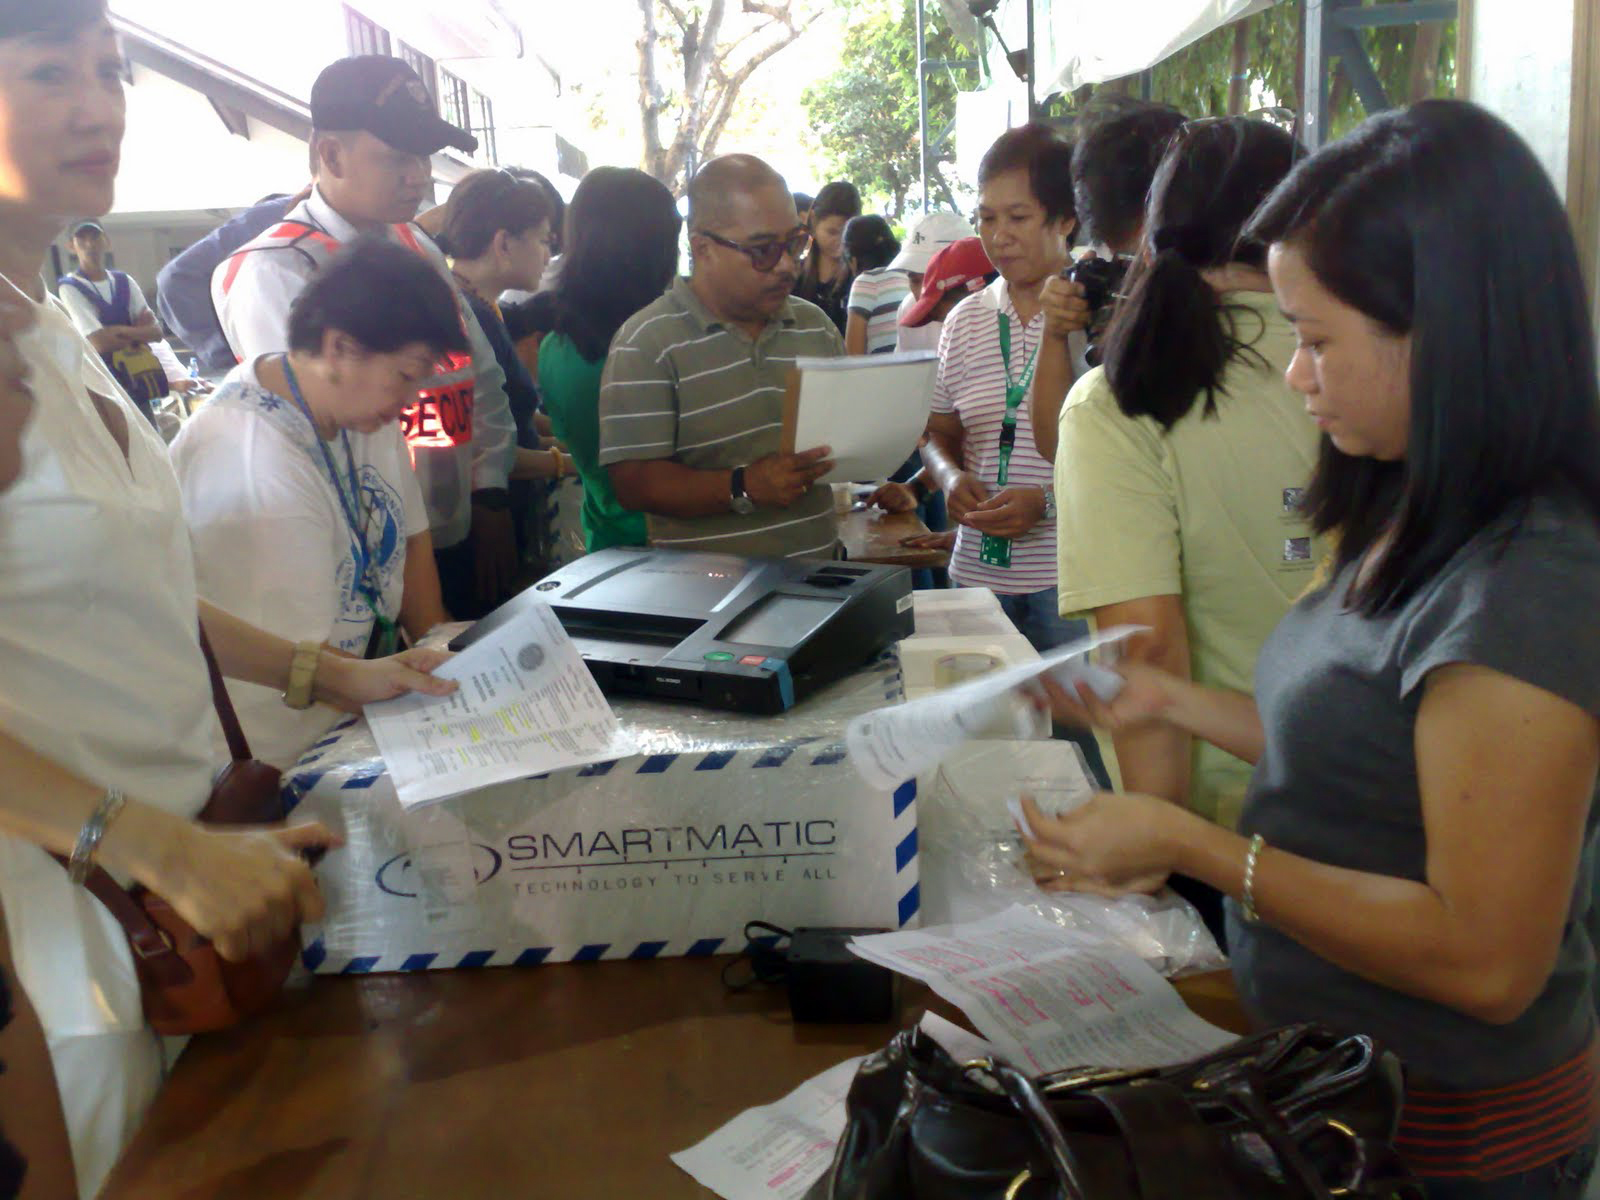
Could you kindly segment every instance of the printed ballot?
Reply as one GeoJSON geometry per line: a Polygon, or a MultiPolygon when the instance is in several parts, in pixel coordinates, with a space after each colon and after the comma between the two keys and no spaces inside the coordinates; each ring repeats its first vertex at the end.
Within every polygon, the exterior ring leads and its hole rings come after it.
{"type": "MultiPolygon", "coordinates": [[[[862,1059],[858,1057],[839,1063],[772,1104],[747,1110],[692,1148],[672,1155],[672,1161],[702,1185],[728,1200],[799,1200],[828,1167],[847,1120],[845,1101],[862,1059]]],[[[985,1057],[992,1049],[982,1039],[929,1012],[920,1022],[922,1029],[959,1062],[985,1057]]]]}
{"type": "Polygon", "coordinates": [[[917,446],[926,426],[938,357],[932,350],[840,358],[798,358],[788,380],[781,445],[786,454],[828,445],[835,468],[819,482],[881,481],[899,469],[917,446]]]}
{"type": "Polygon", "coordinates": [[[1033,661],[985,674],[967,683],[855,718],[846,729],[846,745],[854,768],[875,788],[892,788],[939,762],[954,748],[986,732],[1014,712],[1032,723],[1031,714],[1014,707],[1025,703],[1015,694],[1046,672],[1068,689],[1084,681],[1103,699],[1113,699],[1123,683],[1118,674],[1090,658],[1095,652],[1111,648],[1148,628],[1143,626],[1118,626],[1066,645],[1033,661]]]}
{"type": "Polygon", "coordinates": [[[494,784],[629,755],[634,747],[619,734],[616,717],[550,606],[536,603],[512,621],[442,665],[434,674],[461,684],[450,697],[433,697],[413,694],[365,707],[365,714],[402,806],[408,808],[437,801],[494,784]]]}
{"type": "Polygon", "coordinates": [[[1175,989],[1134,953],[1081,939],[1022,906],[1016,906],[978,922],[854,938],[849,948],[862,957],[927,983],[937,993],[958,1006],[1004,1058],[1031,1075],[1083,1066],[1137,1069],[1170,1065],[1216,1050],[1235,1038],[1191,1013],[1175,989]]]}

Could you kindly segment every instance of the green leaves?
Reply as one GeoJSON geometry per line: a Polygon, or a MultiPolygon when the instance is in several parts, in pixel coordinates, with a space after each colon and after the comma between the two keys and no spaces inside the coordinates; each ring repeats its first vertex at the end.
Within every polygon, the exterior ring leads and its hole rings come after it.
{"type": "MultiPolygon", "coordinates": [[[[917,70],[914,3],[904,0],[856,0],[840,49],[838,70],[802,93],[802,102],[831,177],[849,179],[866,195],[881,198],[892,221],[903,217],[907,198],[919,184],[917,70]]],[[[943,69],[928,73],[929,140],[936,140],[954,121],[956,91],[977,86],[977,71],[943,69]]],[[[937,5],[928,4],[926,56],[931,60],[967,59],[971,54],[941,25],[937,5]]],[[[953,148],[947,137],[930,156],[930,172],[953,160],[953,148]]]]}

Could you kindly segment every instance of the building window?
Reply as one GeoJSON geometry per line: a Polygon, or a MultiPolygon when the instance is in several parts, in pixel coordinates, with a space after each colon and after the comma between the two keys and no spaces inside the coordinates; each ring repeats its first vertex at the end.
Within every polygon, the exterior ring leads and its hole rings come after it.
{"type": "Polygon", "coordinates": [[[398,43],[399,49],[399,57],[411,67],[422,80],[437,110],[439,99],[438,81],[435,61],[431,58],[402,41],[398,43]]]}
{"type": "Polygon", "coordinates": [[[471,94],[474,102],[472,112],[476,119],[469,131],[479,139],[478,158],[492,165],[498,165],[498,159],[492,101],[487,97],[475,91],[471,94]]]}
{"type": "Polygon", "coordinates": [[[437,73],[440,91],[440,111],[445,120],[460,129],[469,129],[471,122],[470,118],[469,89],[465,82],[448,71],[441,69],[437,73]]]}
{"type": "Polygon", "coordinates": [[[390,33],[346,4],[345,9],[348,45],[352,56],[367,55],[382,55],[387,56],[391,54],[390,33]]]}

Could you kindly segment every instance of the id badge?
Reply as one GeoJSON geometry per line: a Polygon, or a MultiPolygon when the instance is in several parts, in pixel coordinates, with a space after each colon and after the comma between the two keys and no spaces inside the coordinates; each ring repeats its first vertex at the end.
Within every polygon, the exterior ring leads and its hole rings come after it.
{"type": "Polygon", "coordinates": [[[1013,539],[994,535],[984,534],[981,539],[979,556],[981,562],[987,565],[1003,568],[1011,567],[1013,539]]]}

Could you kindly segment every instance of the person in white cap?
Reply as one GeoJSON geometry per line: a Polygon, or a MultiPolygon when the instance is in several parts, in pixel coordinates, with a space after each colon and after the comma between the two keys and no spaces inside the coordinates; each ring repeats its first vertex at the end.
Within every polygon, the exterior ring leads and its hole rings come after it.
{"type": "Polygon", "coordinates": [[[937,351],[940,324],[913,326],[905,324],[905,318],[920,296],[923,277],[932,258],[947,246],[959,240],[976,236],[973,225],[956,213],[939,211],[926,214],[917,223],[897,256],[890,264],[891,269],[905,270],[911,282],[911,293],[902,302],[897,317],[896,351],[925,349],[937,351]]]}

